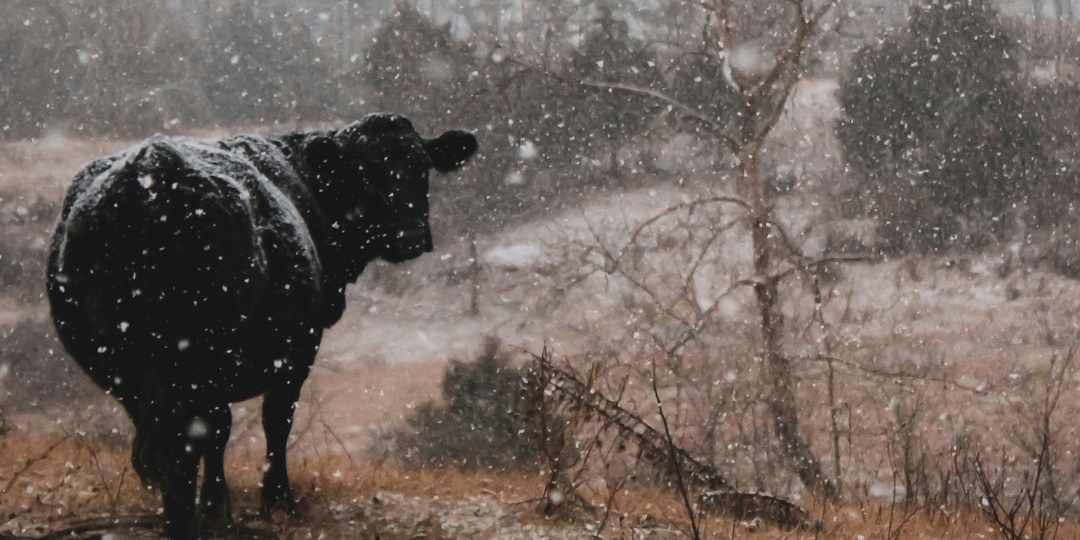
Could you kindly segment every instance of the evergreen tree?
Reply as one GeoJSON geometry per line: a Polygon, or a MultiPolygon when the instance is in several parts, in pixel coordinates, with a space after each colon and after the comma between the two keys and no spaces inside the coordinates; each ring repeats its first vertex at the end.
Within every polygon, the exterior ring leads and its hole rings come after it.
{"type": "Polygon", "coordinates": [[[341,92],[353,91],[351,88],[341,88],[334,84],[335,78],[331,76],[331,63],[323,58],[325,52],[319,48],[312,36],[311,30],[302,19],[303,11],[290,11],[286,6],[282,5],[275,8],[271,19],[272,33],[278,49],[277,72],[280,79],[280,93],[275,96],[276,107],[271,108],[277,118],[297,121],[334,119],[342,97],[341,92]]]}
{"type": "MultiPolygon", "coordinates": [[[[452,465],[464,470],[489,469],[523,469],[536,465],[541,457],[544,434],[540,420],[542,396],[526,383],[530,375],[526,369],[511,366],[508,358],[499,352],[500,344],[496,339],[488,339],[481,354],[471,364],[453,360],[445,370],[442,386],[443,404],[429,402],[420,405],[406,420],[408,429],[396,437],[404,458],[417,465],[442,469],[452,465]]],[[[562,437],[562,425],[549,426],[549,437],[559,441],[562,437]]]]}
{"type": "Polygon", "coordinates": [[[4,114],[8,128],[2,136],[34,136],[51,124],[85,135],[114,134],[137,136],[162,130],[169,118],[191,119],[191,112],[176,104],[198,102],[189,92],[179,95],[191,85],[189,52],[194,49],[191,37],[166,8],[164,0],[72,0],[65,2],[33,2],[18,0],[0,7],[0,43],[0,98],[0,111],[4,114]]]}
{"type": "MultiPolygon", "coordinates": [[[[668,93],[679,102],[694,108],[697,112],[721,126],[731,125],[736,118],[740,109],[740,94],[729,81],[730,75],[724,73],[724,61],[719,55],[722,51],[716,51],[709,47],[709,41],[716,42],[710,32],[706,31],[699,50],[688,52],[677,58],[673,66],[673,74],[668,93]]],[[[694,128],[700,127],[695,124],[694,128]]]]}
{"type": "Polygon", "coordinates": [[[469,74],[476,69],[473,48],[452,39],[450,24],[438,25],[408,4],[399,4],[393,14],[376,35],[373,43],[366,55],[366,81],[372,87],[377,108],[406,115],[419,125],[434,125],[449,115],[456,103],[460,103],[468,92],[462,89],[467,86],[469,74]]]}
{"type": "Polygon", "coordinates": [[[973,247],[1002,236],[1014,220],[1019,203],[1035,188],[1045,164],[1041,148],[1042,127],[1033,108],[1025,100],[1018,82],[1017,44],[998,24],[996,11],[984,0],[932,0],[914,9],[907,28],[887,37],[879,45],[858,51],[850,74],[842,81],[839,96],[846,116],[835,128],[849,164],[865,177],[865,191],[886,247],[896,249],[937,249],[952,245],[973,247]]]}
{"type": "Polygon", "coordinates": [[[269,22],[257,14],[253,0],[234,0],[216,6],[202,37],[201,64],[204,70],[202,81],[205,93],[213,108],[215,120],[225,125],[242,121],[261,120],[276,105],[275,100],[281,93],[282,82],[280,48],[269,22]]]}
{"type": "MultiPolygon", "coordinates": [[[[662,80],[655,56],[643,42],[630,36],[627,22],[615,19],[611,8],[603,3],[593,30],[586,34],[579,50],[571,59],[571,75],[580,80],[623,84],[647,88],[656,88],[662,80]]],[[[611,172],[618,175],[617,153],[622,143],[643,131],[653,116],[660,111],[653,100],[642,96],[609,90],[582,88],[582,105],[576,118],[581,132],[589,136],[585,143],[605,145],[609,153],[611,172]]]]}
{"type": "Polygon", "coordinates": [[[60,108],[66,99],[67,84],[64,79],[71,64],[77,57],[75,49],[64,36],[68,31],[67,18],[62,11],[52,9],[50,4],[33,0],[11,0],[0,4],[0,117],[0,137],[7,138],[37,136],[49,120],[60,116],[60,108]]]}

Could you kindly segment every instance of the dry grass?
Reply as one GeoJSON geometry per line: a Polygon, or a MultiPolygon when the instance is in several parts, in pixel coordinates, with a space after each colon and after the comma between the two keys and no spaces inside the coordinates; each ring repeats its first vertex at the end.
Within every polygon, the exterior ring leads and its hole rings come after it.
{"type": "MultiPolygon", "coordinates": [[[[296,518],[276,515],[266,519],[254,513],[258,503],[258,468],[242,459],[231,459],[228,464],[235,514],[243,528],[239,531],[215,530],[214,538],[243,538],[256,534],[269,538],[307,538],[325,534],[327,538],[491,538],[531,530],[543,537],[588,537],[591,530],[606,538],[636,538],[648,533],[688,530],[684,511],[671,492],[640,486],[623,487],[613,498],[600,490],[589,492],[591,501],[599,506],[609,499],[614,504],[602,531],[597,530],[605,509],[570,514],[571,519],[553,523],[533,511],[544,486],[541,475],[509,474],[464,474],[454,471],[405,470],[370,463],[357,465],[341,454],[306,456],[294,462],[292,477],[305,512],[296,518]],[[488,525],[484,531],[458,525],[451,520],[464,510],[488,525]]],[[[0,510],[6,518],[0,532],[31,537],[60,530],[90,518],[108,517],[124,523],[134,516],[153,516],[158,512],[159,496],[139,485],[128,469],[126,447],[96,447],[84,440],[19,435],[0,438],[0,452],[15,459],[7,460],[0,471],[0,510]]],[[[907,512],[899,505],[892,507],[878,505],[826,507],[802,501],[825,524],[821,531],[786,532],[761,528],[752,537],[765,539],[854,538],[992,538],[995,534],[989,523],[977,514],[919,510],[907,512]]],[[[749,524],[714,515],[701,523],[705,538],[742,538],[750,534],[749,524]]],[[[112,528],[115,538],[153,537],[145,527],[112,528]]],[[[1080,538],[1080,527],[1066,523],[1059,532],[1059,538],[1080,538]]]]}

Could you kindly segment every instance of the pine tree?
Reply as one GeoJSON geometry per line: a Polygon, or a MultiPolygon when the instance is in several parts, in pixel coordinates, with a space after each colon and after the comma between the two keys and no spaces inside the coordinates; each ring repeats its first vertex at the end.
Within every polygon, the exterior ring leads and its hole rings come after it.
{"type": "Polygon", "coordinates": [[[434,125],[465,96],[462,88],[475,68],[475,58],[471,47],[453,40],[449,23],[442,25],[437,24],[408,4],[399,4],[393,14],[376,35],[373,43],[366,55],[366,80],[374,92],[376,108],[393,111],[408,116],[418,125],[434,125]]]}
{"type": "Polygon", "coordinates": [[[1017,44],[998,23],[996,11],[984,0],[932,0],[914,9],[907,28],[889,36],[878,45],[858,51],[850,74],[842,81],[839,96],[846,117],[835,128],[849,164],[865,177],[864,190],[887,249],[938,249],[950,246],[975,247],[1006,234],[1018,206],[1035,187],[1045,162],[1041,149],[1042,127],[1018,83],[1017,44]]]}
{"type": "MultiPolygon", "coordinates": [[[[572,56],[571,75],[581,80],[623,84],[646,88],[656,88],[662,81],[655,56],[643,42],[630,36],[627,23],[614,17],[613,10],[604,3],[592,30],[586,34],[578,52],[572,56]]],[[[576,116],[581,131],[588,135],[587,143],[605,145],[609,155],[611,172],[617,175],[619,171],[617,153],[622,143],[643,131],[651,118],[660,111],[653,100],[608,89],[581,88],[583,103],[580,114],[576,116]]]]}
{"type": "Polygon", "coordinates": [[[281,92],[282,83],[280,50],[271,25],[256,12],[255,5],[251,0],[227,2],[217,6],[203,37],[200,64],[204,67],[203,88],[214,110],[215,119],[224,125],[249,120],[263,120],[281,92]]]}

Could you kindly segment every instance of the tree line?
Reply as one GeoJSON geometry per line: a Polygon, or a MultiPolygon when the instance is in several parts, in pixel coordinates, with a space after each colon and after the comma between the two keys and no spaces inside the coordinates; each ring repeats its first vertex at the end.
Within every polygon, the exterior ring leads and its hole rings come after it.
{"type": "MultiPolygon", "coordinates": [[[[510,14],[481,1],[443,15],[471,32],[466,37],[405,1],[381,8],[369,2],[186,1],[164,0],[11,0],[0,8],[0,139],[37,137],[52,132],[78,136],[141,137],[161,131],[274,124],[309,125],[388,109],[413,117],[420,126],[455,124],[475,130],[484,142],[473,189],[485,194],[473,216],[518,215],[565,194],[616,180],[626,167],[618,152],[670,112],[670,104],[641,93],[581,84],[592,81],[650,90],[690,109],[715,129],[735,131],[748,104],[714,26],[687,2],[636,3],[596,0],[575,7],[556,3],[525,4],[510,14]],[[605,175],[551,175],[552,170],[596,171],[600,162],[605,175]]],[[[1068,106],[1077,82],[1030,80],[1031,65],[1040,51],[1053,51],[1055,67],[1080,61],[1062,37],[1063,25],[1043,34],[1004,21],[987,1],[917,3],[902,26],[856,52],[841,74],[840,101],[845,115],[835,129],[850,173],[858,178],[859,212],[878,220],[880,245],[889,251],[987,245],[1016,232],[1018,224],[1031,227],[1070,222],[1076,197],[1073,150],[1079,121],[1068,106]]],[[[780,2],[734,14],[743,34],[776,35],[780,2]]],[[[703,122],[675,126],[709,138],[703,122]]]]}

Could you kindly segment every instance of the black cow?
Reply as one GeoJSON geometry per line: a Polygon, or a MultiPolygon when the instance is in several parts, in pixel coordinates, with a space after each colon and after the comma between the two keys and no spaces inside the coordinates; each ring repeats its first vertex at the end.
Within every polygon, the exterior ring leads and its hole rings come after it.
{"type": "Polygon", "coordinates": [[[231,426],[229,403],[263,395],[263,425],[268,446],[262,498],[264,509],[295,506],[286,472],[286,444],[298,395],[316,355],[324,330],[342,317],[346,289],[376,257],[396,263],[409,260],[433,249],[428,220],[429,169],[446,172],[458,169],[478,148],[474,136],[455,130],[431,140],[422,139],[405,117],[372,115],[341,130],[270,137],[243,136],[221,141],[156,136],[118,155],[93,162],[77,175],[64,203],[48,261],[47,287],[54,322],[66,349],[97,384],[119,400],[134,423],[133,466],[143,480],[162,488],[168,538],[189,539],[197,537],[195,495],[200,457],[205,465],[199,506],[205,517],[229,519],[229,498],[222,461],[231,426]]]}

